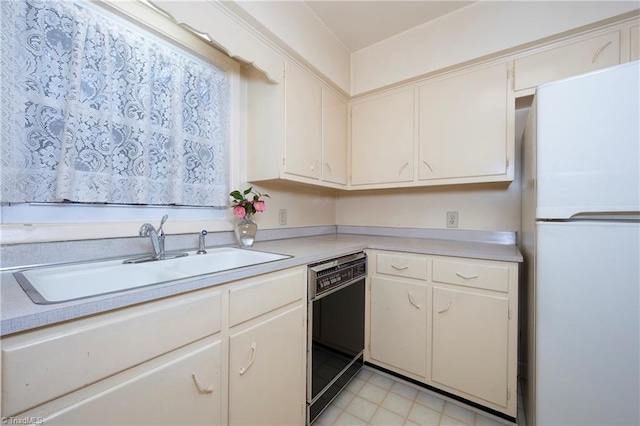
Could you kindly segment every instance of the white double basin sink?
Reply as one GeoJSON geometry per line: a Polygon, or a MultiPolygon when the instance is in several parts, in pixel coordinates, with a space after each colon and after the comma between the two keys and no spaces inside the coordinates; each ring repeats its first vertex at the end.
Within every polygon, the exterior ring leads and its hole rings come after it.
{"type": "Polygon", "coordinates": [[[209,274],[285,259],[292,256],[230,247],[207,249],[207,254],[198,254],[190,251],[187,256],[137,263],[123,263],[123,260],[113,260],[34,268],[13,273],[23,289],[35,303],[44,304],[55,303],[128,290],[140,287],[209,274]]]}

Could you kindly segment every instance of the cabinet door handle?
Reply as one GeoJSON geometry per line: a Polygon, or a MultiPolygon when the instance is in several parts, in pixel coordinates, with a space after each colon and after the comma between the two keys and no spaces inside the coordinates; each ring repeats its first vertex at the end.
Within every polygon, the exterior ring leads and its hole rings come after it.
{"type": "Polygon", "coordinates": [[[411,292],[408,292],[408,294],[409,302],[418,309],[422,308],[421,307],[421,306],[414,301],[413,296],[411,292]]]}
{"type": "Polygon", "coordinates": [[[432,173],[433,171],[433,169],[429,162],[428,162],[425,160],[423,160],[423,163],[429,168],[432,173]]]}
{"type": "Polygon", "coordinates": [[[239,369],[239,373],[240,375],[244,375],[252,365],[255,359],[255,357],[257,349],[257,344],[255,341],[251,346],[251,356],[249,361],[247,365],[246,366],[239,369]]]}
{"type": "Polygon", "coordinates": [[[332,173],[332,169],[329,163],[325,163],[325,164],[327,167],[329,171],[329,173],[332,173]]]}
{"type": "Polygon", "coordinates": [[[397,266],[393,264],[391,264],[391,267],[394,268],[394,269],[399,271],[408,269],[408,266],[404,265],[406,266],[397,266]]]}
{"type": "Polygon", "coordinates": [[[406,167],[409,165],[409,162],[406,162],[399,170],[399,174],[400,176],[405,168],[406,167]]]}
{"type": "Polygon", "coordinates": [[[213,393],[213,388],[211,387],[203,387],[199,381],[198,380],[195,373],[192,372],[192,377],[197,389],[199,393],[204,394],[208,394],[213,393]]]}
{"type": "Polygon", "coordinates": [[[612,42],[613,41],[609,41],[598,49],[595,53],[592,60],[592,63],[595,63],[597,60],[599,56],[612,42]]]}
{"type": "Polygon", "coordinates": [[[311,166],[311,170],[314,171],[315,171],[317,164],[318,166],[319,160],[315,160],[312,164],[311,166]]]}
{"type": "Polygon", "coordinates": [[[437,311],[439,315],[440,314],[443,313],[449,310],[452,304],[452,301],[450,301],[445,309],[437,311]]]}
{"type": "Polygon", "coordinates": [[[456,272],[456,274],[457,276],[466,280],[469,280],[474,279],[479,277],[479,275],[470,276],[466,276],[458,272],[456,272]]]}

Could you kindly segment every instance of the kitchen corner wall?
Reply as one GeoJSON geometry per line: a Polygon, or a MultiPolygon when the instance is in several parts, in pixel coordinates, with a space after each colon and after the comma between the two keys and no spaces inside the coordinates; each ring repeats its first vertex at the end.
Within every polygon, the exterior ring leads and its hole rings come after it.
{"type": "Polygon", "coordinates": [[[255,216],[259,229],[275,229],[279,228],[336,225],[336,191],[327,189],[278,181],[256,184],[247,184],[241,188],[252,187],[261,193],[267,193],[272,198],[265,198],[267,206],[266,211],[255,216]],[[287,225],[279,225],[279,209],[286,209],[287,225]]]}
{"type": "Polygon", "coordinates": [[[509,184],[482,184],[358,191],[342,192],[338,193],[336,221],[337,225],[381,226],[396,227],[446,228],[446,211],[455,211],[459,212],[459,229],[498,231],[511,231],[520,232],[520,200],[521,194],[520,173],[521,167],[520,154],[521,138],[528,114],[529,107],[516,110],[516,151],[515,180],[509,184]]]}

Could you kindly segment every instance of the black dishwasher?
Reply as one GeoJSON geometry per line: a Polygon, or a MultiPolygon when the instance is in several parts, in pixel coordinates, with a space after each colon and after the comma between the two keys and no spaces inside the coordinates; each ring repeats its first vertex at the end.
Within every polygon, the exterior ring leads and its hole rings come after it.
{"type": "Polygon", "coordinates": [[[365,252],[361,252],[309,265],[308,270],[309,296],[308,311],[307,410],[307,424],[311,424],[357,373],[363,365],[364,341],[365,280],[367,271],[367,258],[365,252]]]}

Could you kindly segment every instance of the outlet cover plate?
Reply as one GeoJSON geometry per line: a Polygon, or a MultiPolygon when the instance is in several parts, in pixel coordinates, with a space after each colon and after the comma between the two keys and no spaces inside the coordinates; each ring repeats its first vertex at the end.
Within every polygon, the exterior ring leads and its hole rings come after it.
{"type": "Polygon", "coordinates": [[[446,213],[446,224],[447,228],[458,228],[458,212],[456,211],[450,211],[446,213]]]}

